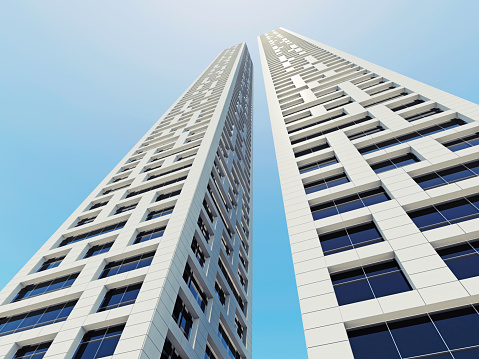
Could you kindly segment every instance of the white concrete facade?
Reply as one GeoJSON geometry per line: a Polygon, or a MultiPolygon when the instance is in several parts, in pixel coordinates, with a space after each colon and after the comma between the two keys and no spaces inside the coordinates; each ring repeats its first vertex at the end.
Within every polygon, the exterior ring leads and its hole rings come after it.
{"type": "MultiPolygon", "coordinates": [[[[479,237],[479,219],[476,212],[461,218],[457,210],[439,226],[422,227],[417,221],[416,210],[445,203],[478,194],[479,178],[475,173],[427,189],[419,176],[479,160],[479,146],[472,140],[459,151],[449,143],[454,140],[477,136],[479,128],[479,106],[475,104],[287,30],[281,28],[262,35],[258,39],[283,198],[305,335],[309,358],[363,358],[350,341],[352,330],[471,305],[479,302],[479,276],[462,279],[456,275],[438,252],[444,247],[473,240],[479,237]],[[334,279],[339,273],[395,259],[410,288],[398,293],[382,296],[374,294],[374,298],[341,305],[334,279]],[[382,237],[372,244],[352,245],[336,251],[330,249],[328,239],[337,239],[337,231],[372,222],[382,237]],[[369,206],[365,200],[354,209],[346,209],[338,200],[378,188],[382,189],[389,199],[369,206]],[[382,162],[407,155],[415,157],[414,163],[381,172],[382,162]],[[346,183],[328,186],[339,175],[346,183]],[[336,214],[324,215],[329,209],[337,210],[336,214]]],[[[408,358],[396,340],[398,358],[408,358]]],[[[449,346],[443,355],[459,355],[449,346]]],[[[378,354],[369,358],[386,358],[378,354]]]]}
{"type": "Polygon", "coordinates": [[[0,293],[0,358],[13,358],[19,348],[45,342],[50,344],[44,358],[50,359],[93,358],[100,353],[78,356],[77,350],[85,333],[110,326],[124,325],[119,342],[107,357],[122,359],[194,358],[203,359],[207,350],[209,358],[251,358],[252,298],[252,203],[251,199],[252,113],[252,63],[245,43],[224,50],[85,200],[0,293]],[[108,291],[141,282],[141,288],[133,303],[98,311],[108,291]],[[70,301],[75,305],[67,317],[60,313],[54,321],[42,322],[43,316],[34,323],[29,315],[23,322],[17,320],[19,315],[70,301]],[[39,284],[72,274],[74,278],[60,289],[49,284],[44,294],[29,290],[39,284]],[[153,252],[151,263],[142,267],[138,259],[134,268],[119,261],[153,252]],[[184,307],[186,324],[181,329],[172,313],[178,300],[184,307]],[[51,268],[43,270],[46,260],[60,258],[51,268]],[[107,265],[120,271],[117,275],[108,275],[104,270],[107,265]],[[185,277],[187,264],[193,274],[194,284],[185,277]],[[165,349],[166,339],[172,344],[165,349]],[[221,325],[223,338],[218,337],[221,325]]]}

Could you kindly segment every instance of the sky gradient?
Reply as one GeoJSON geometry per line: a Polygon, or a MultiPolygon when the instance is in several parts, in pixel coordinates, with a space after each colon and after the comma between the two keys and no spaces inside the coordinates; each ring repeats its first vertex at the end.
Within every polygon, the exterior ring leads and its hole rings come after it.
{"type": "Polygon", "coordinates": [[[299,0],[288,2],[248,0],[230,3],[209,0],[200,2],[118,1],[92,1],[70,2],[45,0],[41,2],[30,1],[2,2],[0,6],[0,149],[3,154],[1,184],[3,205],[0,210],[1,243],[0,260],[0,287],[4,286],[84,199],[222,50],[246,40],[254,64],[253,225],[253,356],[260,359],[307,358],[283,209],[256,37],[275,28],[283,27],[474,102],[479,102],[479,48],[478,1],[315,1],[299,0]]]}

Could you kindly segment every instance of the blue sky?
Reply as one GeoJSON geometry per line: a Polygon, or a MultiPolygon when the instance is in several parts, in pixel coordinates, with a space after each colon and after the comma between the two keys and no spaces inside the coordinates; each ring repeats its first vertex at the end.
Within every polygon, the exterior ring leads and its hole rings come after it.
{"type": "Polygon", "coordinates": [[[213,59],[220,51],[237,43],[246,41],[255,65],[254,104],[254,212],[253,353],[255,358],[307,358],[272,141],[256,37],[261,34],[281,26],[474,102],[479,102],[479,26],[477,20],[479,1],[340,1],[298,0],[291,2],[249,0],[230,2],[208,0],[199,2],[121,1],[26,1],[5,2],[0,3],[0,147],[3,163],[0,181],[3,202],[0,211],[1,244],[0,261],[0,287],[4,286],[24,264],[213,59]]]}

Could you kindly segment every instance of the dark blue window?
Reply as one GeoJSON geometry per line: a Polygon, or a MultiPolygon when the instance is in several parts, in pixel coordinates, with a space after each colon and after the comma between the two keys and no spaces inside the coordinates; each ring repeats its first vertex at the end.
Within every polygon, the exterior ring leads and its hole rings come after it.
{"type": "Polygon", "coordinates": [[[112,289],[108,291],[105,297],[98,310],[99,312],[116,308],[132,304],[134,303],[137,297],[143,283],[136,283],[130,285],[119,288],[112,289]]]}
{"type": "Polygon", "coordinates": [[[436,125],[425,128],[421,130],[411,132],[407,134],[374,144],[358,149],[359,152],[364,155],[365,154],[377,151],[378,150],[390,147],[400,143],[404,143],[412,140],[418,138],[431,135],[434,133],[440,132],[466,124],[466,122],[462,120],[458,119],[453,119],[446,122],[436,125]]]}
{"type": "Polygon", "coordinates": [[[432,109],[411,115],[405,118],[407,121],[412,122],[418,120],[441,113],[444,111],[438,108],[432,108],[432,109]]]}
{"type": "Polygon", "coordinates": [[[462,279],[479,276],[479,241],[477,240],[472,242],[467,242],[443,248],[437,250],[438,253],[458,279],[462,279]]]}
{"type": "Polygon", "coordinates": [[[88,209],[90,210],[98,208],[106,205],[110,201],[106,201],[104,202],[99,202],[92,204],[92,206],[88,209]]]}
{"type": "Polygon", "coordinates": [[[339,305],[343,305],[356,302],[381,297],[406,291],[411,290],[410,286],[403,274],[396,261],[394,260],[381,263],[358,268],[330,275],[339,305]]]}
{"type": "Polygon", "coordinates": [[[99,278],[104,278],[108,277],[133,270],[148,266],[151,264],[155,251],[128,258],[121,260],[108,263],[99,278]]]}
{"type": "Polygon", "coordinates": [[[171,214],[173,212],[174,206],[166,208],[165,208],[158,210],[152,211],[148,213],[146,220],[149,220],[157,218],[171,214]]]}
{"type": "Polygon", "coordinates": [[[323,160],[319,160],[305,165],[299,166],[299,171],[301,174],[321,168],[337,163],[338,163],[337,159],[333,156],[334,157],[327,158],[323,160]]]}
{"type": "Polygon", "coordinates": [[[164,231],[166,227],[162,225],[162,227],[155,228],[151,230],[145,231],[140,232],[137,236],[133,244],[136,244],[151,240],[157,238],[162,237],[164,233],[164,231]]]}
{"type": "Polygon", "coordinates": [[[169,181],[165,181],[156,185],[139,190],[130,192],[127,194],[126,198],[128,198],[154,190],[171,184],[179,182],[186,179],[187,177],[188,176],[183,176],[169,181]]]}
{"type": "Polygon", "coordinates": [[[121,325],[113,326],[97,330],[87,332],[83,337],[82,341],[73,359],[93,359],[105,357],[113,355],[125,325],[121,325]]]}
{"type": "Polygon", "coordinates": [[[62,261],[65,257],[66,256],[62,256],[62,257],[51,258],[45,261],[38,270],[37,272],[41,272],[42,271],[53,268],[58,267],[62,261]]]}
{"type": "Polygon", "coordinates": [[[468,220],[479,216],[479,195],[458,199],[448,202],[442,203],[407,213],[422,232],[423,231],[443,226],[468,220]]]}
{"type": "Polygon", "coordinates": [[[90,248],[87,252],[84,258],[87,258],[101,254],[109,251],[112,246],[114,242],[107,242],[107,243],[96,245],[90,248]]]}
{"type": "Polygon", "coordinates": [[[444,169],[443,170],[435,171],[413,178],[423,189],[427,189],[459,181],[463,179],[474,177],[479,175],[479,160],[471,162],[444,169]]]}
{"type": "Polygon", "coordinates": [[[177,297],[173,311],[172,316],[187,339],[189,339],[190,334],[193,323],[193,318],[190,312],[185,305],[182,300],[178,295],[177,297]]]}
{"type": "Polygon", "coordinates": [[[295,140],[291,140],[291,144],[294,144],[306,141],[310,139],[325,135],[332,132],[342,129],[371,120],[372,118],[369,116],[365,116],[365,117],[357,120],[351,121],[341,125],[332,127],[322,131],[316,132],[315,133],[295,140]]]}
{"type": "Polygon", "coordinates": [[[424,103],[424,100],[420,99],[417,99],[413,101],[405,104],[403,104],[399,106],[391,108],[391,110],[395,112],[398,111],[411,107],[415,106],[419,104],[424,103]]]}
{"type": "Polygon", "coordinates": [[[88,232],[73,236],[68,237],[63,240],[60,244],[59,247],[60,247],[73,243],[83,240],[87,239],[107,233],[113,231],[123,228],[126,223],[126,221],[122,222],[120,222],[112,225],[101,228],[88,232]]]}
{"type": "Polygon", "coordinates": [[[205,257],[202,249],[195,238],[193,238],[191,246],[191,248],[201,267],[204,267],[205,261],[205,257]]]}
{"type": "Polygon", "coordinates": [[[66,320],[75,305],[77,300],[50,306],[17,315],[10,317],[6,317],[0,318],[0,336],[2,336],[27,330],[66,320]]]}
{"type": "Polygon", "coordinates": [[[65,288],[70,287],[78,276],[80,272],[72,274],[51,280],[39,283],[28,285],[21,289],[17,295],[12,301],[13,302],[19,301],[23,299],[47,293],[65,288]]]}
{"type": "Polygon", "coordinates": [[[390,159],[377,163],[371,165],[371,167],[375,173],[379,173],[402,167],[410,164],[415,163],[421,161],[413,154],[408,152],[408,154],[390,159]]]}
{"type": "Polygon", "coordinates": [[[477,306],[467,306],[467,307],[429,314],[401,320],[384,323],[366,328],[355,329],[348,332],[355,359],[386,358],[429,358],[470,359],[477,358],[479,353],[479,338],[477,334],[479,330],[479,315],[477,311],[477,306]]]}
{"type": "Polygon", "coordinates": [[[204,359],[217,359],[215,355],[213,353],[208,344],[206,347],[205,354],[205,355],[204,359]]]}
{"type": "Polygon", "coordinates": [[[360,225],[347,228],[330,233],[320,234],[319,237],[321,245],[324,255],[328,255],[339,252],[372,244],[383,241],[383,239],[381,235],[374,224],[374,222],[360,225]]]}
{"type": "MultiPolygon", "coordinates": [[[[328,118],[313,122],[303,126],[290,130],[288,128],[288,133],[293,133],[299,131],[303,129],[312,127],[322,123],[328,122],[332,120],[346,115],[347,114],[343,112],[338,115],[333,116],[328,118]]],[[[311,113],[308,111],[309,114],[307,116],[300,118],[295,119],[295,120],[290,122],[290,123],[301,120],[302,119],[311,116],[311,113]]]]}
{"type": "Polygon", "coordinates": [[[166,338],[164,344],[160,358],[161,359],[182,359],[182,358],[178,353],[173,345],[168,338],[166,338]]]}
{"type": "Polygon", "coordinates": [[[125,212],[135,209],[138,203],[134,203],[129,205],[118,207],[115,213],[116,214],[124,213],[125,212]]]}
{"type": "Polygon", "coordinates": [[[327,143],[323,143],[325,144],[317,145],[312,147],[295,153],[295,157],[299,157],[316,152],[320,151],[324,149],[329,148],[329,146],[327,143]]]}
{"type": "Polygon", "coordinates": [[[232,342],[226,333],[226,332],[221,324],[219,324],[218,331],[218,336],[221,342],[225,348],[228,354],[231,359],[241,359],[241,356],[232,342]]]}
{"type": "Polygon", "coordinates": [[[479,133],[475,133],[475,134],[469,136],[461,137],[457,139],[443,144],[444,146],[449,148],[452,151],[458,151],[462,149],[478,145],[479,143],[479,133]]]}
{"type": "Polygon", "coordinates": [[[315,220],[354,210],[355,209],[364,207],[389,200],[390,198],[381,186],[379,188],[372,190],[341,198],[328,202],[313,206],[311,209],[314,221],[315,220]]]}
{"type": "Polygon", "coordinates": [[[359,131],[352,134],[348,135],[348,137],[351,141],[365,136],[369,135],[386,130],[380,125],[379,125],[377,126],[359,131]]]}
{"type": "Polygon", "coordinates": [[[215,282],[215,291],[221,304],[224,306],[226,301],[226,295],[220,284],[219,284],[217,280],[215,282]]]}
{"type": "Polygon", "coordinates": [[[304,184],[306,194],[312,193],[318,191],[328,188],[331,188],[339,185],[345,183],[349,182],[349,180],[347,176],[343,173],[336,175],[323,179],[308,183],[304,184]]]}
{"type": "Polygon", "coordinates": [[[45,342],[43,343],[25,346],[17,350],[16,354],[15,355],[12,359],[40,359],[44,357],[46,353],[52,342],[45,342]]]}
{"type": "Polygon", "coordinates": [[[187,262],[183,275],[183,278],[201,309],[203,312],[205,311],[208,299],[191,268],[187,262]]]}
{"type": "Polygon", "coordinates": [[[192,166],[192,163],[185,165],[168,171],[160,173],[161,174],[150,175],[147,179],[147,180],[151,180],[159,177],[164,176],[171,173],[176,172],[181,170],[192,166]]]}
{"type": "Polygon", "coordinates": [[[159,201],[173,197],[179,195],[181,193],[181,189],[176,191],[160,194],[159,194],[155,201],[159,201]]]}

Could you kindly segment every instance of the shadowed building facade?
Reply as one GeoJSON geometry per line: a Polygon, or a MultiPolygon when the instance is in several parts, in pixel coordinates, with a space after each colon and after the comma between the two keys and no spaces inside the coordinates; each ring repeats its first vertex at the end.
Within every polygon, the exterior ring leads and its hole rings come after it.
{"type": "Polygon", "coordinates": [[[479,316],[478,312],[479,292],[479,176],[479,106],[467,101],[287,30],[280,28],[260,36],[258,40],[299,298],[309,358],[372,359],[438,358],[462,359],[479,357],[479,316]]]}
{"type": "Polygon", "coordinates": [[[70,358],[81,359],[104,358],[199,358],[251,358],[252,294],[251,177],[252,133],[252,63],[245,43],[224,50],[74,212],[0,293],[0,358],[70,358]]]}

